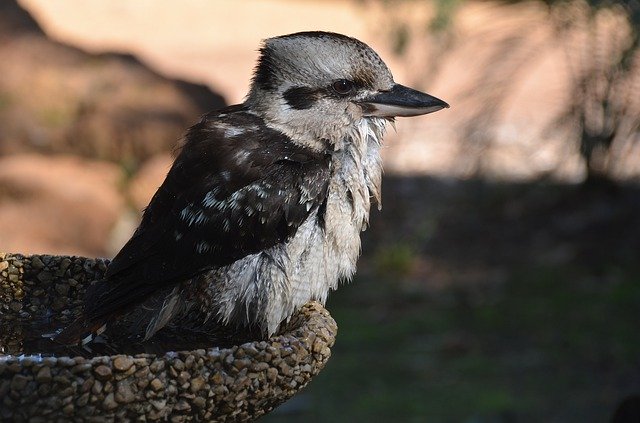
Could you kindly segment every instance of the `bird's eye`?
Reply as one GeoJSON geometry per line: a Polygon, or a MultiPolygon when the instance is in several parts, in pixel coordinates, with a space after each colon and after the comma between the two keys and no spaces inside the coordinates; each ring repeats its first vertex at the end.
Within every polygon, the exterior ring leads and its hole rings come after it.
{"type": "Polygon", "coordinates": [[[344,95],[351,93],[354,87],[352,82],[348,80],[344,79],[341,79],[334,82],[333,81],[332,87],[333,89],[337,94],[344,95]]]}

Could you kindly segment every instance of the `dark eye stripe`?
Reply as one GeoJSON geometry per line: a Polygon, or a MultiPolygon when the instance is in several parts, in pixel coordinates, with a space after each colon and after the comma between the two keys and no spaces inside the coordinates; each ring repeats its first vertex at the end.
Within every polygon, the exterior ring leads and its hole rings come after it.
{"type": "Polygon", "coordinates": [[[303,86],[295,86],[284,91],[282,95],[289,107],[296,110],[304,110],[312,108],[317,101],[323,97],[344,97],[354,93],[356,89],[356,83],[346,79],[335,80],[328,88],[314,88],[303,86]]]}
{"type": "Polygon", "coordinates": [[[320,98],[322,94],[319,90],[308,87],[301,86],[297,86],[287,89],[283,94],[283,98],[291,108],[298,110],[310,109],[316,101],[320,98]]]}

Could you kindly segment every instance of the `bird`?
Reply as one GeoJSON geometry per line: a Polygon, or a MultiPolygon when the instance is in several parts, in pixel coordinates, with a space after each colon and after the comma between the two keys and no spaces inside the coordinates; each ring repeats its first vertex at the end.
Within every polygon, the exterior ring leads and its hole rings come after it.
{"type": "Polygon", "coordinates": [[[103,278],[88,288],[80,317],[56,335],[56,341],[68,344],[86,342],[109,326],[124,321],[123,336],[146,341],[171,322],[197,319],[203,327],[241,331],[266,340],[303,305],[312,300],[325,303],[328,293],[353,277],[361,247],[360,233],[368,227],[371,205],[381,206],[382,162],[380,152],[387,124],[393,124],[395,118],[423,115],[450,107],[445,101],[395,82],[389,68],[372,48],[353,37],[331,32],[307,31],[268,38],[262,42],[248,93],[243,103],[207,113],[187,131],[168,174],[143,213],[140,225],[109,265],[103,278]]]}

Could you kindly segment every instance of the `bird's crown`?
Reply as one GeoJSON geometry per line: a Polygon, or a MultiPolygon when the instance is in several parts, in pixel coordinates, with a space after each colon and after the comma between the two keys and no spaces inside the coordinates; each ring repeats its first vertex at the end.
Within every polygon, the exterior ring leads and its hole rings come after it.
{"type": "Polygon", "coordinates": [[[377,53],[364,43],[354,38],[339,34],[327,32],[313,31],[291,34],[267,39],[260,50],[260,57],[256,66],[253,84],[264,90],[276,90],[282,85],[311,84],[320,86],[327,85],[336,80],[345,79],[360,87],[374,89],[388,89],[393,82],[392,74],[377,53]]]}

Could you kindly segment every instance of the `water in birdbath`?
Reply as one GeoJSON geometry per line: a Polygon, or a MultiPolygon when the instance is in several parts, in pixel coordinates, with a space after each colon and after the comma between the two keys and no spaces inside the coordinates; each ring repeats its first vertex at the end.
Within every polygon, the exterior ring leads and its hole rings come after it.
{"type": "Polygon", "coordinates": [[[219,331],[205,331],[182,327],[169,327],[160,331],[150,340],[137,342],[108,331],[84,345],[64,345],[54,340],[51,322],[43,319],[35,320],[4,320],[0,314],[0,331],[3,335],[0,339],[0,354],[9,355],[69,356],[81,356],[87,358],[98,356],[123,354],[132,355],[141,353],[154,354],[163,354],[169,351],[179,351],[201,349],[216,347],[224,348],[242,343],[251,339],[249,335],[237,336],[219,331]]]}
{"type": "Polygon", "coordinates": [[[49,322],[40,320],[12,321],[6,321],[0,317],[0,331],[4,334],[0,339],[0,354],[11,355],[69,356],[80,356],[88,358],[95,356],[125,354],[131,355],[141,353],[162,354],[168,351],[189,350],[218,346],[223,347],[230,343],[211,334],[182,328],[170,328],[157,334],[153,339],[143,342],[134,342],[125,338],[119,338],[111,334],[104,334],[97,337],[85,345],[65,345],[55,341],[52,337],[52,328],[49,322]]]}
{"type": "Polygon", "coordinates": [[[122,334],[124,330],[111,322],[106,332],[85,345],[64,345],[52,339],[52,335],[66,326],[81,312],[85,288],[90,282],[102,278],[108,264],[106,260],[56,256],[36,256],[0,255],[0,355],[82,356],[89,357],[106,355],[147,353],[160,354],[170,351],[181,351],[215,347],[226,347],[261,338],[255,333],[239,333],[232,328],[194,326],[184,321],[162,329],[150,341],[136,342],[122,334]]]}

